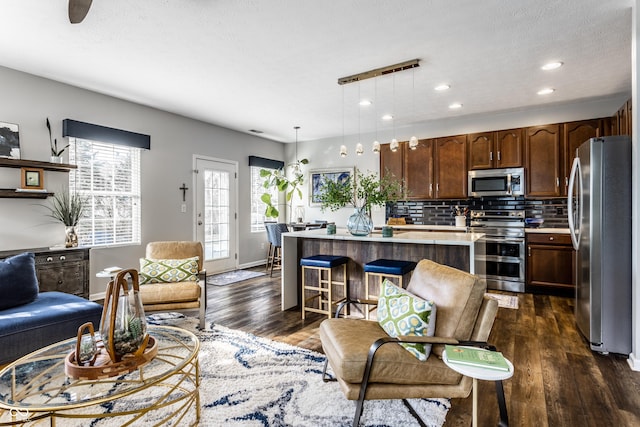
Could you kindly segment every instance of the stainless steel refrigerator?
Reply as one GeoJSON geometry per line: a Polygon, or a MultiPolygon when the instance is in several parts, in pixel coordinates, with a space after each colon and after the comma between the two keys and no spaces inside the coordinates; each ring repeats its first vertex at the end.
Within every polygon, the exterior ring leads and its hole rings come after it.
{"type": "Polygon", "coordinates": [[[578,328],[590,344],[591,349],[599,352],[629,354],[631,350],[632,332],[631,273],[631,154],[631,140],[626,135],[600,138],[593,138],[583,143],[576,151],[569,182],[568,201],[568,220],[574,247],[577,251],[577,284],[575,306],[575,315],[578,328]]]}

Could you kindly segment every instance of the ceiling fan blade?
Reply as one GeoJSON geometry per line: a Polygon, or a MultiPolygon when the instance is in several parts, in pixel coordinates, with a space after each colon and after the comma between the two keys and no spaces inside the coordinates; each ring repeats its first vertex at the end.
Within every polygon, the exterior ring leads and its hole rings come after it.
{"type": "Polygon", "coordinates": [[[68,8],[69,18],[71,23],[73,24],[82,22],[86,16],[92,3],[92,0],[69,0],[68,8]]]}

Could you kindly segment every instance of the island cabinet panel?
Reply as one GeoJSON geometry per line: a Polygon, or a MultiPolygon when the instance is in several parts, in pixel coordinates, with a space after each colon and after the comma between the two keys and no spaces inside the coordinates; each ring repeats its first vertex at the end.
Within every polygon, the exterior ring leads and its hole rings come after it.
{"type": "Polygon", "coordinates": [[[560,186],[561,164],[561,124],[553,124],[542,126],[530,127],[526,129],[526,156],[527,178],[527,196],[558,197],[562,195],[564,186],[560,186]]]}
{"type": "Polygon", "coordinates": [[[565,123],[563,127],[563,144],[564,150],[563,154],[565,159],[563,163],[564,183],[563,194],[567,195],[569,177],[576,150],[581,144],[591,138],[605,136],[605,123],[603,119],[594,119],[592,120],[580,121],[565,123]]]}
{"type": "Polygon", "coordinates": [[[431,199],[435,197],[434,188],[434,155],[435,139],[424,139],[419,141],[416,150],[406,149],[404,153],[404,163],[405,165],[404,172],[406,195],[406,199],[413,200],[418,200],[431,199]]]}
{"type": "MultiPolygon", "coordinates": [[[[453,245],[419,244],[390,242],[377,242],[349,240],[298,239],[302,240],[299,252],[300,258],[320,254],[345,256],[351,259],[347,267],[349,279],[349,297],[354,298],[365,298],[364,279],[364,265],[368,262],[381,258],[390,259],[399,259],[418,262],[423,259],[428,259],[466,271],[470,271],[470,252],[469,247],[453,245]]],[[[338,275],[338,280],[342,279],[338,275]]],[[[310,275],[307,279],[311,279],[310,275]]]]}
{"type": "Polygon", "coordinates": [[[435,192],[438,199],[467,198],[467,135],[459,135],[443,138],[437,138],[435,146],[435,168],[434,166],[436,188],[435,192]]]}

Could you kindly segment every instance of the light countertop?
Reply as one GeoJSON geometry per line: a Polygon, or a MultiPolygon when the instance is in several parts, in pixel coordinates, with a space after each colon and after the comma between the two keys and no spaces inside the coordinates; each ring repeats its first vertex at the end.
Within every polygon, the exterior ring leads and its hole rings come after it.
{"type": "Polygon", "coordinates": [[[394,230],[393,237],[382,237],[381,231],[375,231],[367,236],[353,236],[344,228],[338,228],[336,234],[332,235],[327,234],[326,229],[320,229],[283,233],[281,237],[286,238],[294,237],[339,240],[352,240],[378,242],[408,243],[421,244],[458,245],[472,246],[476,241],[484,236],[484,233],[451,232],[446,231],[438,232],[399,230],[394,230]]]}

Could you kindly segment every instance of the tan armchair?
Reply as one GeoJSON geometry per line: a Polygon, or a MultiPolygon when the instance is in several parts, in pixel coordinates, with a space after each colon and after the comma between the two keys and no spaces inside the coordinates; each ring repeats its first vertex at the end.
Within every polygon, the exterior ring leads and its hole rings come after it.
{"type": "Polygon", "coordinates": [[[151,259],[182,259],[199,256],[198,267],[199,273],[198,281],[165,283],[153,283],[140,285],[140,292],[145,312],[172,311],[180,312],[187,311],[198,311],[199,327],[204,330],[207,303],[206,280],[206,273],[203,268],[203,250],[201,242],[185,241],[160,241],[148,243],[145,257],[151,259]]]}
{"type": "MultiPolygon", "coordinates": [[[[348,400],[358,400],[353,425],[358,426],[365,400],[390,399],[402,399],[407,406],[407,398],[466,398],[471,393],[472,379],[461,375],[446,366],[441,357],[445,344],[486,345],[498,309],[497,301],[484,296],[487,282],[468,273],[427,260],[422,260],[418,264],[407,288],[409,292],[422,298],[434,301],[436,305],[436,324],[434,337],[420,337],[410,336],[394,338],[389,337],[376,321],[348,318],[336,318],[324,320],[319,327],[322,346],[327,358],[323,380],[328,381],[326,370],[328,363],[348,400]],[[434,343],[430,356],[422,362],[400,346],[398,342],[434,343]]],[[[496,382],[502,424],[508,422],[501,383],[496,382]]],[[[411,413],[418,417],[411,408],[411,413]]]]}

